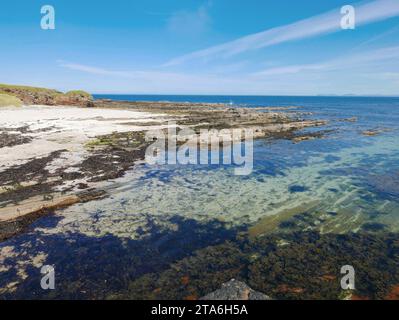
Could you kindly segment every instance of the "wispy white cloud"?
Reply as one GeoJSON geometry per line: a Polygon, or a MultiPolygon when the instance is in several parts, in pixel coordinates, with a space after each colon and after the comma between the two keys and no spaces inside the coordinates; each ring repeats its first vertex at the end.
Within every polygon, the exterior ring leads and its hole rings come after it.
{"type": "MultiPolygon", "coordinates": [[[[201,74],[166,72],[159,72],[150,70],[146,71],[132,71],[128,70],[120,71],[75,63],[63,62],[58,66],[74,71],[86,74],[96,80],[92,83],[86,81],[81,87],[92,92],[105,92],[95,88],[102,85],[107,93],[135,93],[152,94],[156,93],[183,94],[193,94],[191,93],[205,94],[212,93],[214,94],[226,92],[231,89],[236,90],[243,85],[241,79],[234,79],[218,77],[213,74],[201,74]],[[109,77],[115,77],[111,82],[109,77]]],[[[250,83],[245,84],[247,87],[250,83]]]]}
{"type": "Polygon", "coordinates": [[[325,69],[326,66],[322,64],[305,64],[301,65],[292,65],[281,67],[270,68],[259,72],[254,73],[251,75],[263,77],[264,76],[273,76],[290,74],[294,74],[299,73],[305,71],[316,71],[325,69]]]}
{"type": "Polygon", "coordinates": [[[122,77],[130,77],[134,76],[132,73],[123,71],[119,71],[109,70],[101,68],[85,65],[73,63],[58,61],[59,65],[60,66],[69,69],[77,71],[85,72],[90,74],[97,75],[113,76],[122,77]]]}
{"type": "MultiPolygon", "coordinates": [[[[168,72],[149,70],[118,70],[69,62],[58,62],[61,67],[90,75],[95,81],[91,82],[86,80],[81,87],[94,86],[103,85],[108,93],[136,93],[203,94],[286,94],[291,95],[332,93],[331,88],[334,88],[334,93],[339,94],[351,93],[362,94],[391,94],[397,91],[399,68],[399,45],[380,49],[352,54],[330,60],[312,64],[292,65],[270,68],[254,73],[241,73],[235,76],[228,74],[205,70],[199,73],[187,72],[168,72]],[[115,78],[110,81],[110,77],[115,78]]],[[[91,88],[92,93],[100,91],[91,88]]]]}
{"type": "MultiPolygon", "coordinates": [[[[274,28],[240,38],[236,40],[178,57],[167,62],[164,66],[171,66],[181,64],[191,60],[200,59],[206,60],[221,57],[229,57],[246,51],[258,49],[294,40],[312,37],[325,34],[339,31],[342,16],[339,7],[338,9],[290,24],[274,28]]],[[[376,0],[372,1],[358,3],[354,5],[356,12],[356,27],[366,24],[386,19],[399,15],[399,0],[376,0]]]]}
{"type": "Polygon", "coordinates": [[[191,82],[196,81],[199,79],[210,79],[214,77],[212,74],[202,75],[197,75],[185,73],[172,72],[168,72],[148,70],[116,70],[70,62],[65,62],[59,59],[58,64],[59,66],[67,69],[85,73],[98,76],[102,76],[120,78],[124,78],[132,80],[145,80],[147,84],[154,84],[154,82],[166,84],[173,83],[177,86],[181,86],[183,84],[188,81],[191,82]]]}
{"type": "Polygon", "coordinates": [[[76,63],[66,62],[59,60],[58,62],[59,66],[68,69],[72,70],[86,73],[94,75],[117,77],[118,78],[141,79],[151,79],[155,77],[161,78],[166,80],[171,77],[176,78],[182,77],[183,75],[178,73],[168,72],[161,72],[150,70],[116,70],[105,68],[87,65],[76,63]]]}
{"type": "Polygon", "coordinates": [[[261,77],[294,74],[305,72],[322,72],[335,70],[359,68],[360,67],[367,67],[369,68],[376,65],[380,66],[382,62],[389,60],[394,60],[399,61],[399,46],[394,46],[355,54],[347,55],[321,63],[297,65],[292,65],[267,69],[251,74],[254,76],[261,77]]]}

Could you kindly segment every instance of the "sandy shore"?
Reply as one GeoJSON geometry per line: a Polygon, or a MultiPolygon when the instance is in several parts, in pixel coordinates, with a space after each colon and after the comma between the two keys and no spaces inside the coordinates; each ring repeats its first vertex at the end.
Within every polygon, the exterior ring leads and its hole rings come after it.
{"type": "Polygon", "coordinates": [[[25,106],[21,108],[1,108],[0,128],[9,130],[9,134],[19,134],[33,139],[28,143],[3,148],[0,158],[0,171],[17,164],[21,164],[32,158],[44,156],[58,150],[69,150],[70,154],[64,154],[63,163],[70,166],[83,158],[85,153],[84,144],[97,136],[109,134],[116,132],[141,131],[153,128],[161,128],[162,123],[166,121],[166,115],[126,110],[92,109],[67,106],[25,106]],[[146,126],[145,123],[159,122],[159,126],[146,126]]]}

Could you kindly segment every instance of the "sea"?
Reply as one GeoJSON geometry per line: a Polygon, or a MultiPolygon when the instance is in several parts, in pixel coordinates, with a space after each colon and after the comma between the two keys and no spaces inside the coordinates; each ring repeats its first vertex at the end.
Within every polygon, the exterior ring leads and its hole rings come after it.
{"type": "Polygon", "coordinates": [[[109,182],[110,197],[86,203],[77,204],[35,221],[25,233],[0,243],[0,252],[18,252],[3,263],[10,267],[0,267],[0,298],[117,299],[197,299],[218,288],[225,282],[233,278],[241,280],[255,289],[278,299],[340,299],[350,297],[373,299],[399,298],[399,110],[399,97],[258,96],[100,95],[93,95],[97,99],[106,99],[130,101],[152,101],[226,103],[233,107],[290,107],[289,111],[300,112],[303,118],[329,120],[325,126],[304,130],[304,132],[322,132],[321,137],[296,143],[285,139],[260,139],[254,141],[253,172],[248,175],[235,175],[233,165],[158,165],[140,164],[122,178],[109,182]],[[55,266],[55,290],[43,290],[40,286],[41,272],[36,266],[41,263],[55,266]],[[347,290],[341,287],[341,268],[344,264],[353,266],[357,276],[356,290],[347,290]],[[15,280],[19,283],[13,290],[4,289],[15,280]]]}

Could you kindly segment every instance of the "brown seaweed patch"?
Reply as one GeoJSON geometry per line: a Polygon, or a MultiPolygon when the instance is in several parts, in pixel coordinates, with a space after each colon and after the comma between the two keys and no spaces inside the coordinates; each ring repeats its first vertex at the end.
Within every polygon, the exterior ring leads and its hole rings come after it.
{"type": "Polygon", "coordinates": [[[28,143],[32,141],[32,138],[28,136],[25,136],[19,133],[0,132],[0,148],[6,147],[10,147],[14,146],[28,143]]]}
{"type": "Polygon", "coordinates": [[[251,288],[277,299],[343,299],[360,297],[371,299],[382,299],[395,297],[399,274],[397,263],[399,256],[399,234],[379,235],[373,234],[321,235],[316,232],[298,232],[291,234],[272,234],[249,241],[244,237],[238,237],[233,241],[227,241],[219,245],[207,247],[197,251],[191,256],[175,262],[166,270],[160,273],[149,273],[132,281],[127,291],[112,296],[112,298],[135,299],[181,299],[202,296],[217,289],[222,284],[232,278],[248,283],[251,288]],[[347,264],[353,265],[356,271],[356,290],[349,292],[341,290],[340,277],[340,268],[347,264]],[[288,245],[279,247],[278,243],[283,240],[287,241],[288,245]]]}
{"type": "Polygon", "coordinates": [[[22,182],[36,180],[39,182],[46,181],[49,175],[47,168],[46,170],[47,165],[51,163],[55,159],[59,157],[62,152],[67,150],[59,150],[49,154],[48,156],[37,158],[29,161],[21,165],[16,165],[5,170],[0,173],[0,185],[16,184],[22,182]]]}
{"type": "Polygon", "coordinates": [[[366,296],[361,296],[353,294],[352,294],[350,298],[350,300],[357,301],[365,301],[370,300],[370,298],[366,296]]]}
{"type": "Polygon", "coordinates": [[[133,167],[136,161],[144,159],[145,151],[148,142],[145,141],[145,134],[140,131],[136,132],[130,132],[116,133],[100,136],[86,145],[91,152],[90,156],[81,163],[76,166],[84,175],[88,177],[88,181],[94,182],[117,178],[123,176],[126,171],[132,167],[133,167]]]}
{"type": "Polygon", "coordinates": [[[300,294],[302,294],[305,290],[306,289],[295,287],[291,287],[285,284],[284,284],[277,286],[277,291],[281,293],[300,294]]]}
{"type": "Polygon", "coordinates": [[[118,295],[113,296],[112,298],[132,299],[185,299],[189,297],[196,298],[202,296],[219,288],[221,284],[226,282],[233,278],[239,278],[243,270],[245,258],[245,254],[231,242],[228,241],[221,245],[208,247],[198,251],[192,256],[179,261],[171,265],[169,269],[159,274],[153,273],[145,275],[130,283],[127,291],[118,295]],[[185,280],[190,278],[190,282],[185,280]]]}
{"type": "MultiPolygon", "coordinates": [[[[314,232],[298,233],[286,236],[291,244],[282,248],[277,246],[266,252],[250,265],[248,275],[249,285],[256,290],[267,293],[275,298],[286,299],[338,299],[342,296],[340,268],[346,264],[353,265],[356,271],[356,288],[355,295],[375,299],[384,299],[389,291],[390,283],[395,284],[399,276],[399,271],[397,267],[397,263],[399,256],[399,239],[397,234],[375,236],[370,234],[322,235],[314,232]],[[302,288],[306,289],[299,295],[294,291],[286,290],[285,292],[281,290],[281,283],[290,288],[302,288]]],[[[254,243],[261,248],[266,247],[273,238],[268,236],[257,239],[254,243]]]]}
{"type": "Polygon", "coordinates": [[[389,293],[385,296],[385,300],[399,300],[399,284],[398,284],[391,287],[389,293]]]}

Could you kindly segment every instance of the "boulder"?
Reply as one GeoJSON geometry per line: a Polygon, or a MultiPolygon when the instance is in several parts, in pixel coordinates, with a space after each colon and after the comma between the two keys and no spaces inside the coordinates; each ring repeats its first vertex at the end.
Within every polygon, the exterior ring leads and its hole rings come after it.
{"type": "Polygon", "coordinates": [[[213,292],[208,294],[199,300],[272,300],[270,297],[260,292],[258,292],[252,289],[247,285],[243,282],[233,279],[228,282],[224,283],[221,288],[213,292]]]}

